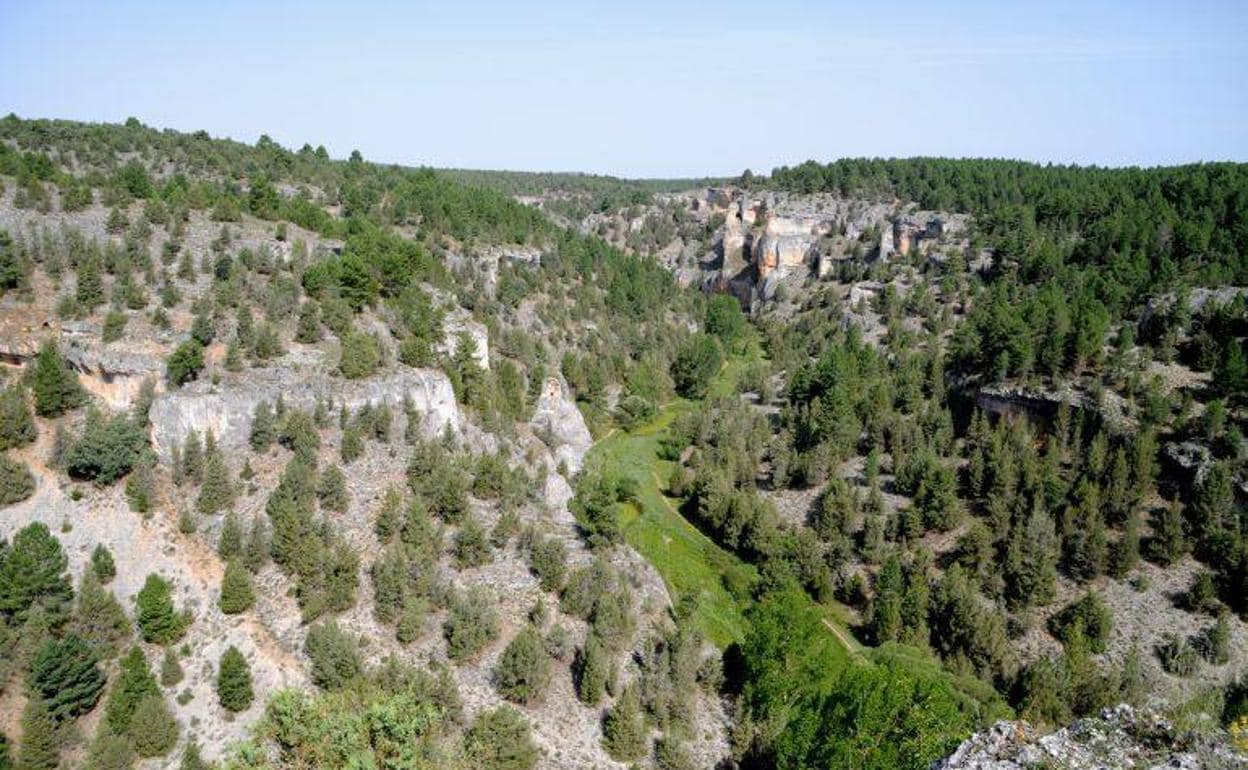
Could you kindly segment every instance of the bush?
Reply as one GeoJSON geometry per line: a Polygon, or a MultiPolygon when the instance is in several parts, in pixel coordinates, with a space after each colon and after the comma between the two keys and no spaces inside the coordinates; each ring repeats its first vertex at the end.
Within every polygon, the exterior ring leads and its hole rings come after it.
{"type": "Polygon", "coordinates": [[[104,322],[102,330],[102,342],[109,343],[121,339],[128,321],[126,314],[119,311],[110,311],[107,315],[104,322]]]}
{"type": "Polygon", "coordinates": [[[161,664],[160,678],[161,687],[170,688],[174,687],[182,681],[185,675],[177,654],[173,648],[166,648],[161,664]]]}
{"type": "Polygon", "coordinates": [[[482,566],[491,562],[492,556],[492,550],[485,531],[475,517],[469,516],[463,523],[459,531],[456,535],[454,544],[456,564],[459,569],[464,569],[482,566]]]}
{"type": "Polygon", "coordinates": [[[550,680],[551,670],[551,661],[545,649],[543,640],[537,629],[529,625],[517,634],[505,649],[494,671],[495,686],[503,697],[516,703],[527,704],[539,699],[550,680]]]}
{"type": "Polygon", "coordinates": [[[1104,653],[1113,627],[1112,611],[1097,594],[1089,592],[1081,599],[1069,605],[1050,619],[1049,626],[1053,634],[1064,642],[1068,642],[1075,625],[1079,624],[1091,650],[1097,653],[1104,653]]]}
{"type": "Polygon", "coordinates": [[[115,562],[111,553],[103,544],[98,544],[92,552],[90,565],[91,569],[99,580],[101,584],[106,584],[112,580],[116,574],[115,562]]]}
{"type": "Polygon", "coordinates": [[[17,385],[11,385],[0,391],[0,451],[27,445],[35,440],[37,433],[34,421],[26,399],[25,389],[17,385]]]}
{"type": "Polygon", "coordinates": [[[143,427],[127,415],[121,414],[107,418],[93,409],[88,415],[82,435],[69,446],[64,458],[66,469],[72,477],[92,481],[102,486],[110,485],[130,472],[139,460],[142,452],[147,446],[147,437],[143,427]]]}
{"type": "Polygon", "coordinates": [[[477,586],[464,593],[456,595],[451,602],[448,616],[444,624],[444,635],[446,639],[448,657],[457,662],[464,662],[477,654],[497,638],[499,631],[499,619],[492,598],[484,587],[477,586]]]}
{"type": "Polygon", "coordinates": [[[341,340],[341,352],[338,368],[340,374],[347,379],[360,379],[369,377],[376,373],[381,364],[381,345],[374,336],[357,330],[351,330],[341,340]]]}
{"type": "Polygon", "coordinates": [[[131,637],[133,626],[125,611],[112,593],[103,587],[95,573],[88,570],[83,572],[79,587],[76,605],[71,627],[74,632],[86,640],[101,657],[111,657],[122,643],[131,637]]]}
{"type": "Polygon", "coordinates": [[[26,464],[9,458],[5,455],[0,454],[0,507],[12,505],[29,498],[35,492],[36,484],[33,475],[26,464]]]}
{"type": "Polygon", "coordinates": [[[235,713],[246,710],[252,703],[254,697],[250,667],[242,654],[235,646],[230,646],[221,658],[216,685],[219,702],[224,708],[235,713]]]}
{"type": "Polygon", "coordinates": [[[189,339],[178,346],[170,355],[166,363],[167,373],[167,379],[173,386],[180,386],[197,378],[204,367],[203,346],[198,339],[189,339]]]}
{"type": "Polygon", "coordinates": [[[150,643],[169,644],[179,640],[190,623],[190,616],[176,613],[172,597],[173,589],[171,584],[161,576],[149,573],[143,587],[137,595],[137,622],[144,640],[150,643]]]}
{"type": "Polygon", "coordinates": [[[346,485],[346,479],[342,470],[334,465],[329,465],[321,474],[318,482],[317,493],[322,508],[341,513],[345,513],[349,505],[349,497],[346,485]]]}
{"type": "Polygon", "coordinates": [[[567,556],[566,547],[563,541],[556,537],[547,537],[540,540],[532,546],[530,553],[530,568],[537,577],[543,591],[558,591],[562,589],[566,574],[566,566],[567,556]]]}
{"type": "Polygon", "coordinates": [[[88,750],[85,766],[86,770],[132,770],[137,759],[137,755],[131,741],[128,738],[101,731],[93,740],[88,750]]]}
{"type": "Polygon", "coordinates": [[[341,688],[358,676],[362,670],[362,663],[356,638],[341,629],[336,622],[330,621],[311,626],[308,631],[304,646],[304,650],[311,660],[311,675],[313,683],[322,688],[329,690],[341,688]]]}
{"type": "Polygon", "coordinates": [[[527,770],[535,766],[541,754],[532,741],[528,723],[518,711],[508,706],[503,706],[479,714],[465,735],[464,742],[466,754],[472,767],[484,770],[527,770]]]}
{"type": "Polygon", "coordinates": [[[1189,677],[1196,672],[1198,664],[1198,655],[1195,649],[1188,641],[1173,633],[1167,633],[1156,649],[1159,661],[1166,672],[1181,677],[1189,677]]]}
{"type": "Polygon", "coordinates": [[[737,299],[729,294],[715,294],[708,300],[705,317],[705,332],[718,338],[725,348],[731,349],[736,342],[747,330],[748,322],[737,299]]]}

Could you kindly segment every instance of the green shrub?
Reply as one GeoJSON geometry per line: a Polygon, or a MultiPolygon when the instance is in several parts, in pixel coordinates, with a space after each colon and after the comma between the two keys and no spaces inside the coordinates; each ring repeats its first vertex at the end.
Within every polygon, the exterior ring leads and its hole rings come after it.
{"type": "Polygon", "coordinates": [[[603,745],[612,758],[622,762],[636,761],[644,756],[648,748],[648,737],[640,702],[635,687],[630,685],[607,713],[603,721],[603,745]]]}
{"type": "Polygon", "coordinates": [[[532,546],[530,553],[530,567],[539,580],[542,590],[547,591],[558,591],[562,589],[566,576],[567,553],[565,543],[558,537],[547,537],[541,539],[532,546]]]}
{"type": "Polygon", "coordinates": [[[1091,650],[1097,653],[1104,653],[1113,627],[1113,618],[1112,611],[1096,593],[1088,592],[1084,597],[1069,605],[1050,619],[1049,626],[1054,635],[1064,642],[1068,641],[1075,624],[1079,624],[1091,650]]]}
{"type": "Polygon", "coordinates": [[[381,345],[374,336],[357,330],[351,330],[341,340],[341,352],[338,368],[340,374],[347,379],[361,379],[374,375],[381,366],[381,345]]]}
{"type": "Polygon", "coordinates": [[[448,657],[457,662],[463,662],[475,656],[498,637],[499,621],[492,597],[484,587],[478,586],[454,597],[451,602],[448,615],[443,627],[448,657]]]}
{"type": "Polygon", "coordinates": [[[23,446],[33,442],[37,436],[37,430],[26,399],[26,390],[19,385],[13,384],[0,390],[0,451],[23,446]]]}
{"type": "Polygon", "coordinates": [[[170,355],[166,363],[166,378],[174,386],[180,386],[197,378],[204,367],[203,344],[198,340],[192,338],[180,344],[170,355]]]}
{"type": "Polygon", "coordinates": [[[69,445],[64,458],[66,470],[74,478],[93,481],[100,486],[110,485],[130,472],[139,460],[142,452],[147,446],[147,436],[144,428],[129,416],[124,414],[107,417],[95,410],[90,410],[82,434],[69,445]]]}
{"type": "Polygon", "coordinates": [[[121,339],[127,324],[128,318],[125,313],[118,311],[110,311],[107,315],[104,322],[102,330],[102,341],[105,343],[110,343],[121,339]]]}
{"type": "Polygon", "coordinates": [[[527,770],[535,766],[541,754],[531,739],[529,724],[518,711],[508,706],[498,708],[481,712],[466,733],[464,738],[465,752],[472,766],[484,770],[527,770]]]}
{"type": "Polygon", "coordinates": [[[303,649],[312,661],[311,676],[313,683],[322,688],[329,690],[341,688],[359,676],[362,671],[362,663],[356,638],[340,628],[337,623],[331,621],[318,624],[309,628],[303,649]]]}
{"type": "Polygon", "coordinates": [[[12,505],[29,498],[35,491],[36,483],[33,475],[26,464],[9,458],[5,455],[0,454],[0,507],[12,505]]]}
{"type": "Polygon", "coordinates": [[[495,685],[501,695],[511,701],[523,704],[530,703],[540,698],[549,682],[551,674],[551,660],[545,649],[541,634],[530,624],[519,632],[506,647],[494,671],[495,685]]]}
{"type": "Polygon", "coordinates": [[[103,544],[98,544],[92,552],[90,565],[91,569],[102,584],[106,584],[112,580],[116,574],[115,562],[111,553],[103,544]]]}

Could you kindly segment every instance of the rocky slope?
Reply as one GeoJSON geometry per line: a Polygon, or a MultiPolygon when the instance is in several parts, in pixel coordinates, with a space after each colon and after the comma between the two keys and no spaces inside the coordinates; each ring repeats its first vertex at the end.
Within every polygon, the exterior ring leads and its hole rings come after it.
{"type": "Polygon", "coordinates": [[[971,736],[949,757],[933,765],[933,770],[1024,770],[1028,768],[1046,768],[1050,770],[1112,770],[1178,768],[1186,770],[1229,770],[1248,767],[1248,757],[1235,751],[1225,740],[1180,731],[1169,721],[1151,712],[1133,709],[1126,705],[1104,710],[1099,716],[1082,719],[1053,733],[1042,735],[1026,722],[998,722],[989,729],[971,736]]]}

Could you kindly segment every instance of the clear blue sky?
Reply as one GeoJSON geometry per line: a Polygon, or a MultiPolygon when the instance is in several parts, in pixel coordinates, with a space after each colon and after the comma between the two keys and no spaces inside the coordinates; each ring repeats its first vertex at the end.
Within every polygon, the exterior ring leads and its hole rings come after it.
{"type": "Polygon", "coordinates": [[[528,1],[443,3],[36,0],[0,0],[0,113],[116,122],[134,115],[148,124],[254,141],[263,132],[287,146],[322,143],[338,158],[358,147],[370,160],[463,167],[590,171],[635,176],[731,174],[814,158],[927,155],[990,156],[1117,165],[1248,158],[1248,0],[1161,2],[1034,0],[1030,2],[800,2],[528,1]]]}

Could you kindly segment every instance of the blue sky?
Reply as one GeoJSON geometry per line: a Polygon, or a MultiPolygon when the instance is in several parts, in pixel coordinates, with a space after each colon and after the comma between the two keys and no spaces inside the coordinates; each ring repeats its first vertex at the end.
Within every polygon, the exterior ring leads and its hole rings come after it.
{"type": "Polygon", "coordinates": [[[264,132],[286,146],[322,143],[337,157],[359,148],[371,160],[464,167],[588,171],[633,176],[715,175],[846,156],[988,156],[1116,165],[1248,158],[1248,0],[1172,2],[820,2],[721,0],[717,2],[471,2],[141,2],[0,0],[0,113],[116,122],[134,115],[149,124],[253,141],[264,132]]]}

